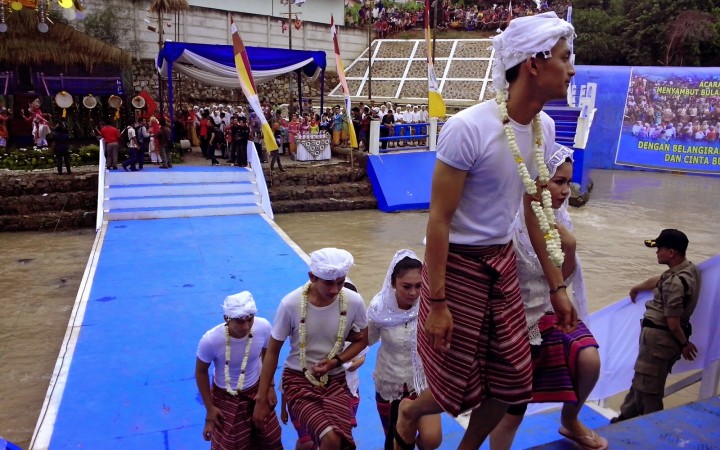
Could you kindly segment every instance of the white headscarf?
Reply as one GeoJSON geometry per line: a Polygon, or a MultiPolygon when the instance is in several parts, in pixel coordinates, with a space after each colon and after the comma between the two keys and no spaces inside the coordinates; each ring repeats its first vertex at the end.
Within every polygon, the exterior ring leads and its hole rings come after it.
{"type": "Polygon", "coordinates": [[[392,275],[397,264],[406,257],[422,262],[412,250],[403,249],[396,252],[388,269],[381,291],[374,296],[367,310],[368,319],[381,328],[388,328],[407,323],[417,318],[419,302],[415,303],[410,309],[404,310],[399,308],[395,294],[395,290],[392,286],[392,275]]]}
{"type": "Polygon", "coordinates": [[[312,274],[321,279],[326,280],[334,280],[340,278],[346,277],[350,269],[354,264],[354,260],[351,254],[345,250],[334,248],[325,248],[310,253],[310,270],[312,274]]]}
{"type": "Polygon", "coordinates": [[[239,293],[227,296],[224,301],[223,306],[224,315],[231,319],[247,317],[248,316],[255,315],[257,311],[256,305],[252,294],[248,291],[244,291],[239,293]]]}
{"type": "Polygon", "coordinates": [[[506,30],[493,38],[493,45],[495,52],[493,67],[493,88],[497,91],[509,88],[504,72],[540,52],[549,52],[556,44],[561,37],[568,40],[570,46],[575,35],[573,26],[565,20],[558,18],[555,12],[547,12],[538,15],[519,17],[511,20],[506,30]]]}
{"type": "Polygon", "coordinates": [[[573,154],[574,150],[557,143],[552,147],[546,147],[545,152],[545,159],[549,174],[554,175],[560,165],[562,165],[568,158],[573,162],[573,154]]]}

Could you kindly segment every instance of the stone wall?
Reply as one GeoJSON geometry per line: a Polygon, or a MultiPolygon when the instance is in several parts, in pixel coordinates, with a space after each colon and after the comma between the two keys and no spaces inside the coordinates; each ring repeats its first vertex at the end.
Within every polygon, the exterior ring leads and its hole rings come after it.
{"type": "Polygon", "coordinates": [[[71,176],[62,176],[51,173],[27,173],[0,176],[0,231],[32,231],[91,227],[95,225],[96,216],[98,173],[78,174],[71,176]]]}
{"type": "MultiPolygon", "coordinates": [[[[207,85],[189,78],[182,74],[176,74],[173,84],[175,104],[199,105],[220,104],[246,104],[245,98],[240,89],[228,89],[207,85]]],[[[291,84],[293,91],[294,101],[297,102],[297,80],[294,73],[291,80],[289,75],[282,75],[272,80],[258,85],[258,94],[261,100],[267,100],[270,104],[277,105],[288,103],[291,84]]],[[[133,96],[145,89],[154,97],[158,95],[158,77],[152,60],[135,62],[133,70],[133,96]]],[[[314,104],[318,107],[321,91],[321,82],[319,78],[312,82],[303,74],[302,79],[302,93],[304,98],[314,98],[314,104]]],[[[325,72],[325,93],[327,102],[327,94],[339,83],[337,74],[333,72],[325,72]]]]}

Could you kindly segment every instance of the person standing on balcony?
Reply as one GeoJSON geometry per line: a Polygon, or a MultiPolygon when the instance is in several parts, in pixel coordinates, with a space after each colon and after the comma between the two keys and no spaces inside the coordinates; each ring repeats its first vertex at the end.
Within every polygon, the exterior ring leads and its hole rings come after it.
{"type": "Polygon", "coordinates": [[[667,377],[676,361],[681,357],[692,362],[697,355],[698,349],[689,339],[692,332],[690,318],[697,304],[701,285],[701,275],[696,266],[685,257],[689,241],[684,233],[675,229],[664,229],[657,238],[644,241],[647,247],[657,248],[657,263],[669,266],[668,270],[633,287],[629,294],[633,303],[640,291],[653,290],[654,298],[646,303],[646,311],[642,320],[638,355],[634,368],[635,372],[630,390],[620,408],[621,414],[610,421],[613,423],[662,410],[664,391],[667,377]]]}

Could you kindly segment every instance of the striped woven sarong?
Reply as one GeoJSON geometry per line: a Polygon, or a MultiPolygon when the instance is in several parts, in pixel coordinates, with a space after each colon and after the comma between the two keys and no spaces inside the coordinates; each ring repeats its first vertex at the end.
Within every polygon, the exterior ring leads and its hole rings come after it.
{"type": "Polygon", "coordinates": [[[590,347],[598,347],[598,344],[589,330],[582,321],[578,321],[577,327],[573,332],[566,334],[555,327],[555,317],[554,313],[547,313],[538,324],[542,339],[542,344],[532,347],[533,375],[533,397],[532,402],[577,402],[577,360],[579,352],[583,349],[590,347]]]}
{"type": "Polygon", "coordinates": [[[325,387],[314,387],[301,372],[285,368],[283,372],[282,379],[283,391],[291,416],[307,429],[314,442],[320,447],[320,434],[330,427],[337,433],[343,437],[342,449],[356,449],[352,434],[352,412],[350,402],[351,395],[347,387],[345,373],[330,376],[328,383],[325,387]]]}
{"type": "Polygon", "coordinates": [[[427,270],[424,265],[417,342],[428,383],[434,398],[444,410],[454,416],[477,407],[486,396],[510,404],[529,402],[531,395],[532,369],[526,320],[520,295],[514,251],[511,243],[503,245],[481,247],[450,244],[447,263],[445,294],[448,306],[453,318],[453,330],[451,348],[443,353],[431,349],[424,325],[429,312],[427,270]]]}
{"type": "Polygon", "coordinates": [[[282,450],[281,435],[281,429],[276,415],[274,411],[270,414],[262,431],[255,428],[251,421],[255,404],[254,400],[258,387],[258,383],[253,387],[239,392],[237,396],[230,395],[223,389],[213,384],[212,395],[213,405],[220,409],[224,417],[221,428],[215,428],[211,437],[211,450],[254,450],[259,449],[282,450]]]}

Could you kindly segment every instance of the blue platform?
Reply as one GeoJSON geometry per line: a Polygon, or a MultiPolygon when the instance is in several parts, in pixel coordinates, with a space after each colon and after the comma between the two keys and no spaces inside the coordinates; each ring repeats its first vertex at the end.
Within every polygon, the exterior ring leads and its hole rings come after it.
{"type": "Polygon", "coordinates": [[[378,202],[378,208],[384,212],[429,209],[432,176],[437,154],[433,151],[422,151],[380,155],[368,155],[367,172],[372,184],[374,194],[378,202]]]}
{"type": "MultiPolygon", "coordinates": [[[[632,419],[599,429],[598,433],[608,440],[609,448],[613,450],[662,449],[711,450],[720,449],[720,398],[716,397],[709,400],[693,403],[657,413],[632,419]]],[[[569,440],[561,440],[531,448],[538,450],[577,449],[569,440]]]]}
{"type": "MultiPolygon", "coordinates": [[[[244,290],[252,291],[258,304],[258,315],[273,320],[276,306],[283,296],[307,280],[307,264],[268,222],[258,215],[115,221],[109,223],[100,252],[79,336],[71,360],[66,361],[70,366],[54,426],[50,428],[50,450],[82,449],[88,450],[129,449],[197,450],[210,447],[201,437],[205,414],[194,377],[197,343],[204,332],[222,321],[222,301],[226,295],[244,290]]],[[[361,427],[353,432],[360,449],[380,449],[383,445],[383,433],[375,406],[372,373],[377,350],[373,346],[368,355],[366,365],[360,368],[361,402],[357,417],[361,427]]],[[[444,417],[445,438],[443,448],[456,448],[464,429],[452,418],[444,417]]],[[[297,435],[292,426],[283,426],[284,448],[293,448],[297,435]]],[[[284,360],[289,347],[284,345],[280,360],[284,360]]],[[[52,390],[61,389],[62,382],[52,390]]]]}

